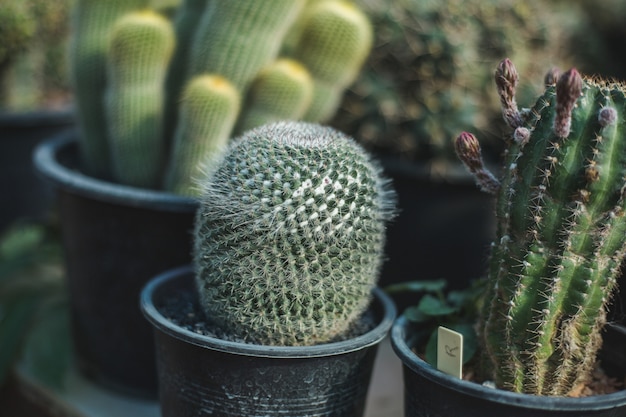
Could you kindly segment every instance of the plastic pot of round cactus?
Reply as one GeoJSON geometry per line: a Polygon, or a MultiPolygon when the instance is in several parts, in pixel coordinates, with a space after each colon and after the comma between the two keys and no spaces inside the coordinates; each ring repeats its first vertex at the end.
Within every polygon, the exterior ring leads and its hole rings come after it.
{"type": "Polygon", "coordinates": [[[139,396],[155,397],[157,390],[156,368],[150,327],[143,318],[137,302],[141,289],[150,278],[163,270],[190,262],[193,220],[198,205],[197,200],[163,192],[146,190],[99,180],[85,174],[82,170],[75,133],[71,131],[43,142],[35,150],[34,163],[41,176],[53,185],[56,191],[70,298],[74,347],[78,367],[86,376],[113,389],[139,396]]]}
{"type": "MultiPolygon", "coordinates": [[[[499,410],[502,415],[570,415],[617,416],[626,413],[624,329],[618,325],[616,337],[607,319],[617,291],[620,269],[626,250],[625,182],[626,174],[626,137],[622,129],[626,115],[626,88],[623,83],[581,76],[575,68],[567,71],[550,70],[545,77],[546,90],[529,110],[519,111],[515,96],[519,75],[511,61],[505,58],[494,72],[504,118],[511,131],[504,138],[508,148],[500,179],[484,166],[478,139],[469,132],[460,133],[455,143],[456,152],[481,189],[496,196],[496,237],[491,247],[481,311],[476,320],[479,354],[475,364],[473,382],[450,382],[445,389],[463,392],[464,415],[484,415],[484,409],[499,410]],[[487,389],[474,382],[488,382],[498,389],[487,389]],[[483,410],[476,404],[486,402],[483,410]]],[[[445,379],[407,353],[413,338],[405,323],[399,323],[393,338],[396,349],[410,369],[405,372],[413,381],[426,375],[441,388],[445,379]]],[[[445,415],[451,406],[409,396],[407,406],[413,415],[445,415]]]]}
{"type": "Polygon", "coordinates": [[[163,416],[186,416],[205,415],[226,416],[279,415],[302,416],[363,416],[366,397],[378,344],[387,334],[395,316],[395,308],[391,299],[378,289],[374,293],[374,300],[367,313],[373,320],[371,330],[345,340],[312,346],[275,346],[244,343],[201,334],[192,327],[183,327],[170,319],[172,296],[187,301],[187,312],[199,313],[198,299],[195,295],[194,272],[191,266],[164,272],[147,285],[142,295],[143,312],[154,327],[159,371],[161,412],[163,416]]]}
{"type": "Polygon", "coordinates": [[[163,416],[190,416],[204,413],[221,416],[278,415],[362,416],[375,347],[388,332],[396,310],[389,297],[375,288],[383,258],[386,225],[394,213],[394,194],[373,159],[349,137],[329,127],[303,122],[280,122],[253,129],[233,141],[220,159],[206,161],[200,204],[195,223],[193,268],[166,273],[152,281],[141,294],[144,313],[155,328],[163,416]]]}

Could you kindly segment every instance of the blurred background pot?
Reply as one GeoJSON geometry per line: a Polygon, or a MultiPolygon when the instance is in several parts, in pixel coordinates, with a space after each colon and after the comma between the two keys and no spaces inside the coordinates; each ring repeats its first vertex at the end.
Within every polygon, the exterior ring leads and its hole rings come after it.
{"type": "Polygon", "coordinates": [[[123,186],[94,179],[83,174],[78,163],[78,147],[75,135],[68,134],[44,142],[35,149],[34,162],[41,175],[52,183],[56,190],[70,297],[73,337],[78,367],[86,376],[113,389],[134,395],[155,397],[157,390],[156,368],[150,327],[143,318],[137,301],[142,287],[151,277],[164,270],[191,261],[191,232],[197,204],[195,200],[166,193],[123,186]]]}
{"type": "Polygon", "coordinates": [[[41,220],[49,214],[53,197],[53,191],[49,184],[43,181],[37,176],[32,164],[32,154],[34,149],[42,140],[59,134],[72,128],[75,124],[73,110],[68,110],[17,112],[10,112],[0,113],[0,187],[3,191],[0,195],[0,233],[18,219],[27,218],[31,220],[41,220]]]}

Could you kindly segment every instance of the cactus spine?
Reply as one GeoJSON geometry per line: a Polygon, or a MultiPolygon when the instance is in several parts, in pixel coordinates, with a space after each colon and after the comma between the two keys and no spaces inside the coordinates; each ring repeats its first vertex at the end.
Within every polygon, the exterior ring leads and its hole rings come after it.
{"type": "Polygon", "coordinates": [[[192,196],[198,193],[194,183],[201,177],[202,170],[208,168],[202,165],[202,161],[211,160],[224,149],[229,138],[239,112],[240,102],[239,92],[235,88],[228,80],[221,76],[201,75],[193,78],[186,87],[182,98],[179,122],[174,139],[172,154],[166,173],[165,184],[165,189],[179,194],[192,196]]]}
{"type": "Polygon", "coordinates": [[[311,106],[303,118],[308,121],[325,122],[333,115],[340,103],[345,88],[355,80],[371,48],[373,40],[373,30],[367,16],[351,2],[330,0],[315,3],[306,10],[307,15],[303,17],[301,33],[293,51],[293,57],[303,63],[313,76],[315,85],[313,100],[311,106]]]}
{"type": "Polygon", "coordinates": [[[204,182],[200,208],[196,218],[194,257],[197,269],[196,280],[201,302],[209,320],[234,337],[254,343],[277,345],[309,345],[326,342],[341,334],[366,309],[381,266],[386,222],[393,213],[393,194],[380,175],[380,170],[353,140],[333,129],[303,122],[278,122],[249,131],[230,145],[219,165],[204,182]]]}
{"type": "Polygon", "coordinates": [[[306,68],[299,63],[290,59],[283,58],[276,61],[258,74],[251,86],[246,97],[245,106],[242,110],[237,126],[236,133],[242,133],[249,129],[280,120],[297,120],[301,119],[311,103],[313,92],[313,81],[306,68]]]}
{"type": "Polygon", "coordinates": [[[481,326],[482,340],[486,367],[501,387],[520,392],[544,395],[566,395],[588,379],[602,341],[600,332],[606,320],[606,308],[615,287],[621,261],[626,251],[625,181],[626,173],[626,138],[622,129],[626,111],[626,92],[623,84],[582,77],[574,68],[557,77],[556,85],[550,85],[527,114],[518,111],[515,99],[518,77],[516,69],[509,60],[503,60],[496,72],[496,81],[506,122],[513,129],[500,184],[481,167],[478,142],[472,134],[464,133],[456,141],[457,152],[471,171],[483,173],[476,177],[483,188],[497,191],[496,213],[498,220],[497,237],[493,245],[488,276],[491,285],[481,326]]]}
{"type": "Polygon", "coordinates": [[[104,112],[104,97],[106,85],[106,52],[108,48],[110,31],[115,21],[126,12],[147,6],[148,0],[113,0],[109,1],[95,0],[76,0],[72,19],[73,33],[70,44],[70,76],[75,96],[81,143],[80,148],[83,168],[94,176],[107,177],[110,173],[110,163],[106,121],[102,116],[104,112]]]}
{"type": "Polygon", "coordinates": [[[212,1],[206,7],[192,46],[191,75],[206,73],[219,74],[226,77],[243,93],[259,71],[275,59],[279,52],[285,34],[298,15],[304,4],[304,0],[274,0],[259,2],[245,0],[212,1]]]}
{"type": "Polygon", "coordinates": [[[106,118],[108,127],[113,176],[119,182],[137,187],[154,188],[161,183],[161,174],[164,158],[163,125],[164,83],[167,67],[174,48],[174,33],[169,21],[153,11],[148,10],[127,14],[116,23],[112,31],[107,71],[108,83],[106,94],[106,118]]]}

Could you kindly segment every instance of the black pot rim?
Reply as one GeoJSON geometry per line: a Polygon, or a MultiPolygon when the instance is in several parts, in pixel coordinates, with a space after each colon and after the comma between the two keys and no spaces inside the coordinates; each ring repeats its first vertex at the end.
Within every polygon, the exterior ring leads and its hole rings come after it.
{"type": "Polygon", "coordinates": [[[70,151],[78,145],[76,132],[72,130],[46,140],[38,145],[33,154],[33,163],[40,174],[64,191],[101,201],[126,206],[165,211],[180,212],[196,211],[199,203],[196,199],[162,191],[145,189],[113,183],[85,175],[76,168],[64,165],[60,160],[61,153],[70,151]]]}
{"type": "Polygon", "coordinates": [[[409,323],[405,316],[399,316],[395,321],[391,330],[391,342],[393,349],[404,365],[416,373],[436,384],[446,386],[451,390],[471,396],[489,400],[497,403],[511,405],[532,410],[557,411],[591,411],[615,408],[626,404],[626,390],[614,393],[581,398],[555,397],[540,396],[515,393],[487,387],[477,383],[458,379],[439,371],[414,354],[407,342],[407,333],[409,329],[409,323]]]}
{"type": "Polygon", "coordinates": [[[179,340],[207,349],[245,356],[251,356],[273,358],[305,358],[320,357],[344,354],[364,349],[377,344],[388,334],[396,315],[396,310],[392,299],[379,288],[375,288],[373,292],[374,298],[382,307],[383,315],[376,327],[368,332],[348,340],[311,346],[272,346],[258,345],[224,340],[217,338],[198,334],[176,325],[164,317],[158,310],[154,304],[153,296],[159,287],[182,276],[193,273],[193,268],[190,264],[161,273],[150,281],[141,292],[140,299],[141,308],[144,315],[155,328],[179,340]]]}
{"type": "Polygon", "coordinates": [[[74,123],[75,119],[74,110],[72,107],[55,110],[50,110],[42,109],[26,111],[12,111],[0,112],[0,126],[6,126],[14,128],[28,128],[46,126],[66,126],[74,123]]]}

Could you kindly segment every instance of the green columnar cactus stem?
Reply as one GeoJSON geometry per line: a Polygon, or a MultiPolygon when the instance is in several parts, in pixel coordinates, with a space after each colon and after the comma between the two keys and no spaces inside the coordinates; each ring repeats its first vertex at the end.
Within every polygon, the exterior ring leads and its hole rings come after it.
{"type": "Polygon", "coordinates": [[[307,9],[298,40],[293,51],[293,57],[303,63],[311,73],[315,82],[313,101],[304,119],[309,121],[322,122],[326,121],[334,114],[340,103],[345,88],[355,80],[372,47],[373,37],[373,30],[367,16],[351,2],[330,0],[316,3],[307,9]]]}
{"type": "Polygon", "coordinates": [[[303,122],[278,122],[249,131],[231,144],[220,163],[202,185],[204,191],[196,221],[194,256],[197,269],[196,280],[201,302],[208,319],[235,337],[254,343],[277,345],[309,345],[326,342],[341,334],[366,308],[382,262],[386,221],[393,215],[393,195],[379,168],[353,140],[330,128],[303,122]]]}
{"type": "Polygon", "coordinates": [[[304,4],[304,0],[270,0],[262,2],[245,0],[231,0],[227,1],[213,1],[207,5],[196,33],[192,47],[191,69],[190,76],[205,73],[219,74],[226,77],[244,94],[249,84],[259,71],[275,59],[280,49],[282,41],[291,24],[295,21],[304,4]]]}
{"type": "MultiPolygon", "coordinates": [[[[507,119],[514,132],[506,141],[509,145],[500,186],[497,193],[496,213],[498,218],[497,236],[492,248],[488,278],[491,283],[481,327],[482,340],[487,372],[501,387],[521,392],[543,395],[566,395],[588,379],[602,341],[600,332],[606,320],[606,308],[615,287],[620,265],[626,251],[626,182],[626,138],[622,128],[626,113],[626,88],[624,84],[583,77],[574,68],[559,76],[556,85],[549,85],[530,111],[507,119]]],[[[515,89],[501,89],[503,81],[512,81],[514,68],[506,59],[495,72],[499,93],[513,99],[515,89]]],[[[461,160],[471,165],[480,149],[457,143],[476,140],[471,134],[463,133],[456,142],[461,160]]],[[[554,80],[554,71],[547,81],[554,80]]]]}
{"type": "Polygon", "coordinates": [[[240,98],[238,90],[226,79],[220,76],[202,75],[193,78],[186,87],[182,97],[179,122],[174,139],[173,148],[165,179],[165,189],[179,194],[192,196],[197,194],[198,190],[195,186],[195,181],[201,177],[202,171],[209,168],[202,165],[202,161],[213,160],[225,147],[240,110],[240,98]]]}
{"type": "Polygon", "coordinates": [[[128,13],[116,23],[112,30],[107,66],[108,85],[106,91],[106,115],[112,164],[113,179],[125,184],[147,188],[154,188],[161,183],[161,172],[164,161],[163,125],[164,83],[167,67],[174,49],[175,40],[172,26],[166,18],[150,10],[128,13]]]}
{"type": "Polygon", "coordinates": [[[299,63],[290,59],[278,59],[278,60],[260,72],[253,82],[248,92],[243,110],[237,124],[236,134],[242,133],[252,128],[282,120],[300,120],[311,103],[313,92],[313,81],[307,70],[299,63]]]}
{"type": "Polygon", "coordinates": [[[109,33],[115,21],[126,12],[146,6],[148,0],[76,0],[72,21],[72,34],[70,42],[70,77],[75,97],[76,104],[77,120],[80,132],[80,147],[83,168],[92,175],[107,177],[110,172],[110,164],[106,121],[102,116],[104,112],[104,98],[106,83],[106,67],[105,58],[109,43],[109,33]]]}
{"type": "Polygon", "coordinates": [[[185,83],[190,57],[192,40],[201,17],[207,3],[207,0],[184,0],[183,4],[178,8],[174,18],[173,23],[176,35],[176,48],[168,70],[166,81],[166,92],[165,125],[164,129],[166,142],[171,139],[175,131],[181,92],[185,83]]]}

